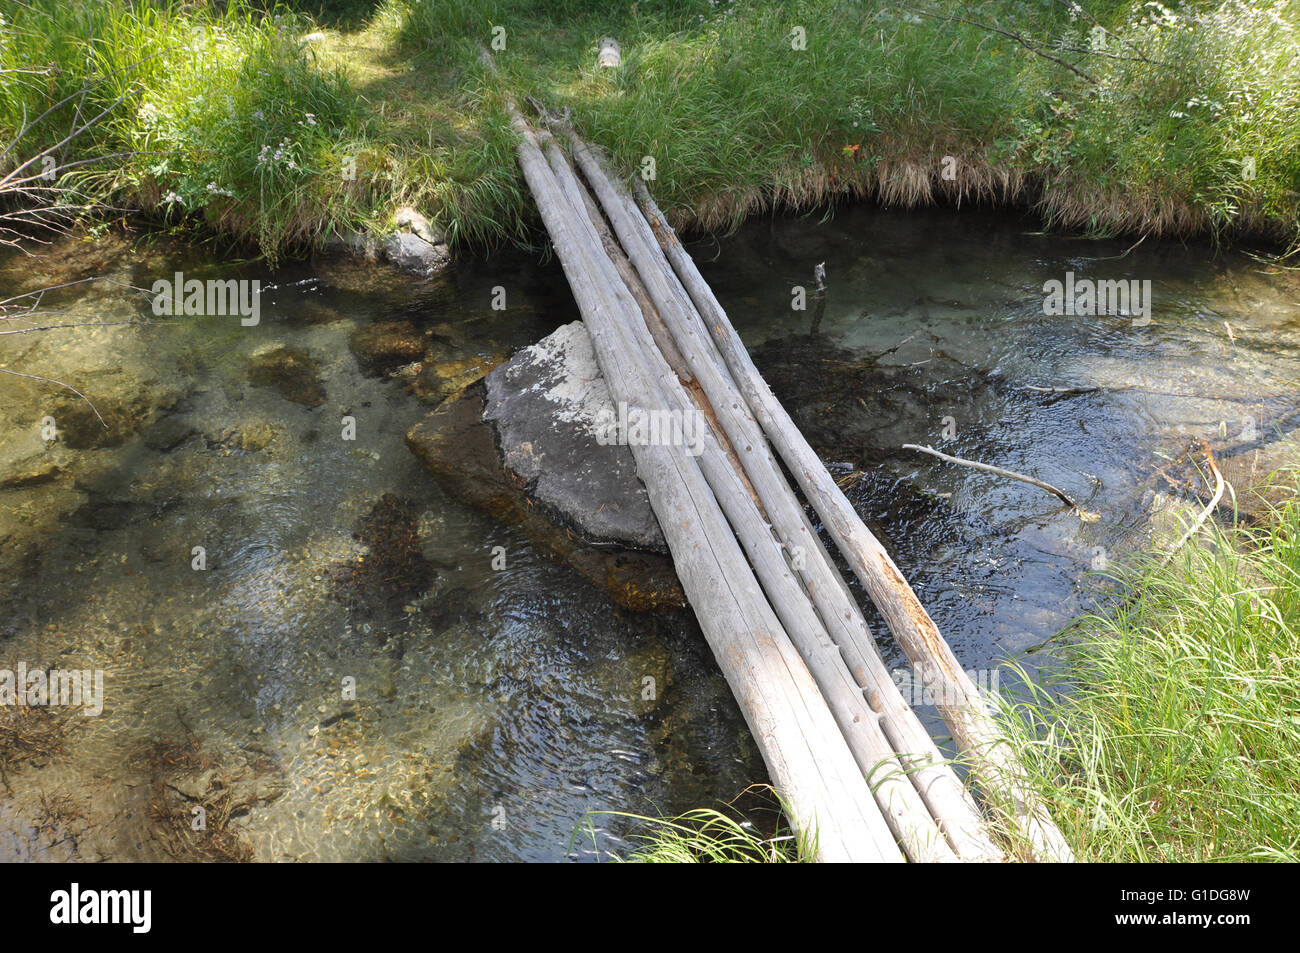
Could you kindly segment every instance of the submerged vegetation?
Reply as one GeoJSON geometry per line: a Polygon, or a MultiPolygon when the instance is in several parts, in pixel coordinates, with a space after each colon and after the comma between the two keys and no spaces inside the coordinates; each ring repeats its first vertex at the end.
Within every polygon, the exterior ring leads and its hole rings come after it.
{"type": "Polygon", "coordinates": [[[1247,861],[1300,859],[1300,708],[1300,494],[1276,506],[1261,528],[1211,526],[1167,563],[1154,555],[1130,563],[1116,575],[1130,595],[1118,607],[1080,619],[1061,637],[1068,645],[1068,694],[1033,685],[1031,700],[1006,707],[1003,719],[1038,791],[1081,859],[1096,861],[1247,861]]]}
{"type": "Polygon", "coordinates": [[[208,8],[166,0],[32,0],[10,9],[0,29],[1,177],[101,112],[92,128],[56,151],[58,184],[111,207],[137,209],[156,224],[197,224],[276,256],[361,227],[381,227],[397,206],[415,205],[461,247],[527,240],[530,211],[515,163],[504,103],[531,95],[563,109],[629,173],[653,159],[656,194],[679,222],[725,228],[758,209],[869,196],[890,203],[985,199],[1031,206],[1056,226],[1164,235],[1251,232],[1293,249],[1300,238],[1300,5],[1295,2],[1089,3],[728,3],[705,0],[650,0],[621,9],[593,0],[324,0],[276,5],[238,0],[208,8]],[[606,33],[622,43],[624,66],[611,70],[595,66],[596,43],[606,33]],[[498,78],[487,77],[478,54],[496,35],[498,78]]]}

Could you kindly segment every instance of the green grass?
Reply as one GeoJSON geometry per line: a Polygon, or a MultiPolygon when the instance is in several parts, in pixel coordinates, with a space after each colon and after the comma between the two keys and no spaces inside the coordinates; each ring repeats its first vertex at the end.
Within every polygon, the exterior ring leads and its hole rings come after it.
{"type": "Polygon", "coordinates": [[[269,256],[323,241],[330,232],[383,223],[398,205],[415,204],[460,247],[528,241],[533,216],[505,123],[505,98],[532,95],[571,111],[580,129],[607,148],[628,174],[655,159],[655,193],[677,223],[729,228],[756,210],[870,196],[893,204],[981,198],[1032,206],[1054,225],[1102,233],[1260,235],[1294,248],[1300,240],[1300,2],[1195,2],[1171,12],[1157,5],[1103,0],[1072,20],[1065,3],[1006,0],[916,3],[651,0],[625,5],[585,0],[310,0],[282,5],[236,1],[211,8],[172,0],[28,0],[0,28],[0,69],[49,68],[49,75],[6,75],[0,94],[0,138],[86,83],[91,90],[26,133],[28,151],[59,141],[75,110],[115,105],[106,121],[76,145],[77,158],[133,151],[134,158],[81,167],[73,180],[88,196],[142,209],[154,223],[186,224],[257,243],[269,256]],[[613,72],[595,68],[596,43],[604,33],[619,37],[626,64],[613,72]],[[500,26],[506,46],[495,54],[500,77],[486,76],[477,54],[500,26]],[[1106,27],[1106,56],[1088,54],[1092,17],[1106,27]],[[1038,55],[1008,37],[954,17],[1021,34],[1048,56],[1038,55]],[[806,30],[807,49],[791,49],[793,27],[806,30]],[[259,162],[265,146],[282,159],[259,162]],[[942,178],[946,156],[956,177],[942,178]]]}
{"type": "Polygon", "coordinates": [[[1129,595],[1118,607],[1080,619],[1063,637],[1068,647],[1067,694],[1036,686],[1030,701],[1007,706],[1002,717],[1033,781],[1065,835],[1083,860],[1182,862],[1300,860],[1300,608],[1300,494],[1274,507],[1264,528],[1209,528],[1164,566],[1154,556],[1134,562],[1118,574],[1129,595]]]}
{"type": "MultiPolygon", "coordinates": [[[[636,845],[620,854],[609,854],[609,861],[624,863],[809,863],[816,855],[816,835],[800,836],[778,828],[774,834],[765,834],[730,805],[724,811],[708,808],[695,809],[674,817],[649,816],[620,812],[592,812],[587,819],[587,831],[595,841],[593,822],[596,817],[617,818],[633,822],[635,827],[627,839],[636,845]]],[[[755,785],[745,793],[757,793],[779,810],[780,800],[768,785],[755,785]]]]}

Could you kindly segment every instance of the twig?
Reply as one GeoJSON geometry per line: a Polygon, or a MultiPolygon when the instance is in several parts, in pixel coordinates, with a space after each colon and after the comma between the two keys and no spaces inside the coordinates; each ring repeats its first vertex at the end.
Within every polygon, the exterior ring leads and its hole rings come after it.
{"type": "Polygon", "coordinates": [[[1025,385],[1024,389],[1040,393],[1059,395],[1073,395],[1091,393],[1101,389],[1096,386],[1070,387],[1045,387],[1030,385],[1025,385]]]}
{"type": "Polygon", "coordinates": [[[44,325],[0,331],[0,336],[38,332],[59,329],[93,327],[131,325],[136,324],[153,323],[127,320],[128,321],[96,322],[90,322],[44,325]]]}
{"type": "Polygon", "coordinates": [[[1050,484],[1028,476],[994,466],[948,455],[928,447],[904,443],[903,448],[930,454],[948,462],[970,467],[1030,484],[1053,494],[1074,510],[1082,512],[1081,507],[1063,491],[1050,484]]]}
{"type": "Polygon", "coordinates": [[[1030,52],[1064,67],[1091,84],[1100,85],[1097,78],[1062,59],[1045,52],[1040,44],[1031,38],[997,27],[960,16],[941,15],[918,7],[903,5],[901,7],[919,15],[942,21],[966,24],[1011,39],[1030,52]]]}
{"type": "Polygon", "coordinates": [[[916,337],[916,333],[914,332],[903,339],[893,346],[873,356],[873,360],[877,360],[881,358],[897,352],[903,346],[912,340],[916,337]]]}
{"type": "Polygon", "coordinates": [[[1203,442],[1203,447],[1208,465],[1215,478],[1216,484],[1215,491],[1209,503],[1185,533],[1161,559],[1159,565],[1164,567],[1173,557],[1195,534],[1203,525],[1219,504],[1225,491],[1225,481],[1215,462],[1212,452],[1208,444],[1203,442]]]}
{"type": "Polygon", "coordinates": [[[104,427],[108,430],[108,425],[93,403],[81,392],[70,385],[52,378],[18,372],[4,368],[0,368],[0,372],[14,376],[55,384],[73,392],[89,406],[104,427]]]}

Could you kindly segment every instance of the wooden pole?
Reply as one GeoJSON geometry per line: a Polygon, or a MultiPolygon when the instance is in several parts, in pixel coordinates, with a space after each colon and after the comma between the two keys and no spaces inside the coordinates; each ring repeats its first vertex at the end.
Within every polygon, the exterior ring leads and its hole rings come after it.
{"type": "MultiPolygon", "coordinates": [[[[716,349],[703,331],[696,308],[672,270],[645,219],[621,184],[607,173],[598,155],[570,131],[575,157],[645,285],[648,294],[705,393],[769,519],[788,551],[800,553],[805,597],[811,597],[827,632],[855,677],[872,717],[872,739],[858,742],[877,759],[887,750],[891,764],[898,763],[897,750],[922,800],[906,799],[911,809],[925,814],[927,806],[939,821],[959,857],[991,861],[1002,856],[985,832],[983,820],[968,793],[903,699],[878,656],[870,631],[770,453],[767,442],[716,349]],[[894,726],[894,738],[910,746],[891,747],[888,721],[911,722],[908,726],[894,726]]],[[[842,714],[841,726],[848,737],[862,732],[861,719],[842,714]]],[[[900,823],[894,830],[906,844],[911,839],[900,823]]],[[[918,842],[930,842],[928,828],[918,842]]],[[[795,640],[807,661],[810,654],[795,640]]],[[[796,631],[786,623],[793,639],[796,631]]]]}
{"type": "MultiPolygon", "coordinates": [[[[881,842],[879,831],[884,825],[852,755],[815,682],[766,599],[696,461],[682,447],[634,444],[631,449],[691,605],[767,764],[772,780],[789,804],[792,823],[802,836],[815,836],[819,860],[902,860],[896,845],[881,842]]],[[[575,207],[546,159],[533,132],[515,110],[513,124],[520,136],[518,159],[591,334],[596,355],[614,399],[631,407],[664,408],[663,384],[677,380],[653,342],[631,296],[606,257],[580,203],[575,207]]]]}
{"type": "MultiPolygon", "coordinates": [[[[911,782],[904,767],[879,725],[880,716],[871,708],[809,600],[807,592],[786,563],[783,546],[773,537],[758,495],[743,475],[737,452],[724,433],[712,432],[719,417],[715,406],[697,392],[678,391],[682,399],[675,404],[684,413],[697,412],[710,423],[709,443],[698,462],[744,549],[774,609],[824,695],[892,833],[914,862],[952,862],[958,859],[911,782]],[[687,403],[688,392],[695,404],[687,403]]],[[[630,267],[618,246],[606,240],[607,229],[598,209],[587,208],[607,253],[639,304],[651,330],[662,320],[637,272],[630,267]]],[[[555,144],[547,143],[546,152],[553,169],[564,160],[555,144]]]]}
{"type": "Polygon", "coordinates": [[[718,301],[642,183],[634,180],[633,186],[660,245],[696,307],[749,406],[882,615],[932,697],[958,745],[970,759],[988,797],[1008,817],[1039,859],[1073,861],[1073,854],[1043,806],[1031,792],[1019,764],[1001,736],[976,686],[960,665],[934,623],[882,545],[866,527],[763,380],[718,301]]]}

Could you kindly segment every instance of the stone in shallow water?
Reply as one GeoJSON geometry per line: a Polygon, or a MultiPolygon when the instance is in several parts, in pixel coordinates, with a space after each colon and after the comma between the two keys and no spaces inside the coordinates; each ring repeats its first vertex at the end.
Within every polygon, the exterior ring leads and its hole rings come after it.
{"type": "Polygon", "coordinates": [[[437,405],[486,375],[504,360],[504,354],[485,357],[476,357],[457,360],[425,363],[419,370],[413,384],[413,390],[422,401],[437,405]]]}
{"type": "Polygon", "coordinates": [[[421,360],[425,356],[430,337],[422,333],[414,324],[404,321],[387,321],[357,328],[349,337],[349,346],[363,370],[371,374],[381,374],[406,364],[421,360]]]}
{"type": "Polygon", "coordinates": [[[385,255],[392,264],[399,269],[423,276],[430,276],[444,268],[451,261],[447,244],[434,244],[416,234],[405,232],[399,232],[387,237],[383,246],[385,255]]]}
{"type": "Polygon", "coordinates": [[[600,370],[588,332],[580,321],[562,326],[535,345],[523,349],[486,378],[485,419],[494,426],[507,470],[528,485],[530,497],[586,539],[667,553],[665,541],[628,447],[598,444],[595,438],[596,419],[603,409],[612,411],[612,398],[600,370]]]}
{"type": "Polygon", "coordinates": [[[16,462],[6,472],[0,473],[0,488],[23,488],[41,485],[53,481],[65,472],[65,468],[49,458],[48,454],[42,453],[16,462]]]}
{"type": "Polygon", "coordinates": [[[609,398],[583,327],[577,323],[562,328],[537,345],[518,352],[509,362],[436,409],[408,433],[407,442],[448,492],[524,530],[534,541],[569,563],[608,592],[617,604],[636,609],[684,605],[684,597],[628,447],[599,445],[589,426],[609,398]]]}
{"type": "Polygon", "coordinates": [[[304,350],[296,347],[278,347],[255,355],[249,365],[249,378],[256,385],[276,388],[287,400],[313,408],[322,404],[327,396],[319,377],[319,367],[314,358],[304,350]]]}
{"type": "Polygon", "coordinates": [[[96,396],[92,404],[78,397],[59,397],[48,414],[54,419],[60,439],[68,448],[80,450],[122,446],[152,413],[145,399],[121,400],[111,396],[96,396]]]}

